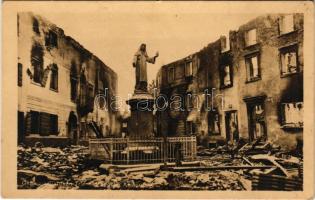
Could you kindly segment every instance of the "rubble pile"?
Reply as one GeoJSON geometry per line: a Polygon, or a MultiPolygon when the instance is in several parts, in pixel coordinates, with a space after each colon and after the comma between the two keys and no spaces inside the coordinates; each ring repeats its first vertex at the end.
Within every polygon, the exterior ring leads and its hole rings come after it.
{"type": "Polygon", "coordinates": [[[86,152],[87,148],[78,146],[73,146],[61,149],[62,148],[43,147],[39,142],[33,147],[18,146],[18,160],[17,164],[18,174],[18,187],[21,189],[36,188],[40,186],[49,182],[59,183],[60,187],[64,188],[72,187],[75,183],[72,176],[79,173],[86,168],[88,155],[86,152]]]}
{"type": "Polygon", "coordinates": [[[181,164],[170,163],[127,165],[119,165],[107,164],[102,161],[95,160],[91,160],[89,156],[87,147],[79,146],[71,146],[64,148],[60,148],[44,147],[39,143],[32,147],[18,146],[18,189],[96,189],[100,190],[104,189],[117,190],[253,190],[261,190],[268,186],[282,190],[297,190],[297,188],[302,188],[303,178],[303,158],[294,156],[282,151],[280,147],[275,148],[270,144],[259,142],[251,144],[246,144],[241,146],[232,152],[224,146],[216,149],[210,149],[200,148],[197,160],[188,162],[178,162],[181,164]],[[265,180],[270,181],[265,185],[265,180]]]}
{"type": "Polygon", "coordinates": [[[115,174],[115,173],[107,175],[102,174],[102,175],[97,172],[93,171],[88,171],[89,175],[85,175],[81,177],[77,177],[82,181],[83,181],[80,185],[79,189],[109,189],[116,190],[120,189],[143,190],[245,190],[245,188],[239,180],[240,178],[240,174],[233,172],[226,171],[214,172],[184,172],[186,173],[173,172],[161,171],[154,176],[144,176],[143,173],[127,174],[115,174]]]}

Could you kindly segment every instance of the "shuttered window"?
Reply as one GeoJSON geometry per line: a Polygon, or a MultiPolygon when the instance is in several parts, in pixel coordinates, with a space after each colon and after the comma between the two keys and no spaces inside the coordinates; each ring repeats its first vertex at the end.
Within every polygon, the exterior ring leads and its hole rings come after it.
{"type": "Polygon", "coordinates": [[[26,133],[29,134],[38,134],[42,136],[55,135],[59,134],[58,133],[58,115],[56,115],[44,112],[31,111],[26,114],[25,122],[26,120],[26,133]]]}

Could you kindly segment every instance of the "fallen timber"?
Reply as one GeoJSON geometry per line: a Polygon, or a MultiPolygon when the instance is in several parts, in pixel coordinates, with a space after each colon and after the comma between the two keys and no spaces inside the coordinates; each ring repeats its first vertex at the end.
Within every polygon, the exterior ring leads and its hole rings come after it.
{"type": "Polygon", "coordinates": [[[275,167],[273,166],[265,165],[267,166],[212,166],[194,167],[171,167],[165,168],[165,170],[178,172],[189,171],[207,171],[224,170],[243,170],[260,169],[269,169],[275,167]]]}

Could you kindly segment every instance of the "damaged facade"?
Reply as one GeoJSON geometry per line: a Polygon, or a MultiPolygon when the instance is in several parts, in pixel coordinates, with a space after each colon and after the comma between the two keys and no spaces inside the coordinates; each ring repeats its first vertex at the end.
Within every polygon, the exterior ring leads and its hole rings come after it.
{"type": "Polygon", "coordinates": [[[259,17],[241,26],[235,31],[230,31],[227,36],[222,36],[216,41],[209,44],[201,50],[175,62],[162,66],[157,76],[158,91],[173,103],[169,103],[166,111],[157,112],[158,133],[177,136],[182,135],[197,135],[199,143],[206,146],[215,145],[221,142],[245,140],[246,141],[253,141],[258,138],[263,137],[285,149],[292,150],[302,146],[303,121],[303,14],[273,14],[259,17]],[[174,95],[182,99],[180,105],[174,106],[174,95]],[[172,109],[176,107],[181,109],[172,109]]]}
{"type": "Polygon", "coordinates": [[[117,87],[117,76],[115,72],[107,66],[98,58],[70,37],[65,35],[62,29],[53,24],[41,17],[30,13],[18,13],[18,20],[18,128],[19,142],[32,143],[38,140],[45,144],[48,143],[62,144],[71,143],[75,144],[85,142],[91,137],[96,137],[95,130],[104,137],[108,136],[112,136],[118,133],[119,126],[117,120],[118,112],[108,108],[108,105],[113,104],[112,97],[115,96],[117,87]],[[101,98],[95,104],[95,96],[99,94],[106,94],[106,98],[101,98]],[[104,110],[104,104],[108,109],[104,110]]]}

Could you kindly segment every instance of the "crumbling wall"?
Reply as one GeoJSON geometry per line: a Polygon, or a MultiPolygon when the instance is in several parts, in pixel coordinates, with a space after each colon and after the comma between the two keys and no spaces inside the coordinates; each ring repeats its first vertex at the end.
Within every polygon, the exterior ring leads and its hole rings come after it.
{"type": "MultiPolygon", "coordinates": [[[[18,107],[19,111],[24,112],[24,117],[31,110],[58,115],[58,136],[63,137],[74,137],[76,136],[69,132],[69,128],[68,123],[70,112],[75,113],[76,117],[80,118],[82,113],[77,112],[77,108],[80,92],[80,79],[83,66],[87,68],[86,75],[87,81],[93,85],[93,95],[90,102],[93,111],[94,96],[97,92],[95,87],[95,83],[97,75],[97,69],[101,67],[105,69],[105,75],[103,78],[108,80],[109,92],[111,97],[115,95],[117,90],[117,75],[95,56],[70,37],[64,35],[64,31],[40,16],[27,12],[22,12],[18,14],[18,61],[22,66],[22,85],[19,89],[19,96],[18,107]],[[43,75],[46,79],[40,83],[36,83],[32,78],[34,72],[34,68],[31,62],[32,58],[31,49],[36,42],[43,50],[43,75]],[[58,68],[58,89],[53,91],[50,87],[51,72],[48,67],[52,64],[56,64],[58,68]],[[75,68],[77,79],[77,95],[75,99],[71,99],[71,83],[70,78],[71,68],[75,68]],[[49,36],[51,32],[56,35],[56,39],[50,44],[49,36]]],[[[111,112],[109,116],[111,120],[110,128],[115,126],[117,112],[111,112]]],[[[78,130],[80,126],[81,119],[78,119],[78,130]]]]}
{"type": "MultiPolygon", "coordinates": [[[[279,21],[283,15],[266,15],[258,17],[243,25],[236,31],[230,31],[229,35],[230,41],[230,51],[222,53],[221,50],[220,40],[211,43],[201,50],[193,54],[198,56],[200,63],[196,75],[190,83],[184,82],[189,87],[198,88],[197,94],[206,90],[214,96],[213,107],[217,109],[219,114],[220,128],[220,136],[208,136],[208,119],[209,112],[203,108],[199,114],[199,120],[196,129],[196,133],[201,141],[205,144],[212,140],[220,140],[220,138],[226,138],[226,126],[225,117],[227,112],[232,111],[237,111],[238,129],[239,135],[241,139],[249,140],[249,123],[247,106],[244,99],[260,96],[265,96],[264,106],[265,108],[265,120],[267,132],[267,138],[276,144],[280,144],[289,149],[296,145],[297,139],[301,140],[303,130],[299,128],[294,130],[284,129],[282,123],[281,102],[303,102],[303,14],[294,14],[294,31],[283,35],[279,35],[279,21]],[[290,45],[297,45],[298,49],[298,62],[301,72],[285,76],[281,75],[280,67],[281,61],[279,53],[280,49],[290,45]],[[255,53],[259,54],[260,70],[261,78],[252,82],[247,81],[247,74],[245,62],[245,57],[255,53]],[[220,88],[220,66],[226,62],[231,62],[232,78],[233,83],[231,87],[220,88]],[[254,28],[257,30],[257,44],[245,47],[245,33],[254,28]],[[289,141],[287,145],[282,144],[285,140],[289,141]]],[[[160,73],[161,75],[161,90],[172,87],[176,87],[176,85],[167,83],[167,69],[172,66],[178,61],[162,66],[160,73]]]]}
{"type": "Polygon", "coordinates": [[[296,142],[295,138],[299,136],[302,132],[302,129],[293,134],[286,130],[282,129],[281,124],[281,114],[279,111],[279,104],[287,98],[293,101],[303,101],[303,72],[284,77],[280,74],[280,62],[279,49],[284,46],[297,43],[299,49],[298,56],[300,66],[303,68],[303,54],[302,56],[303,31],[302,27],[303,16],[299,14],[295,14],[295,27],[296,31],[280,36],[278,27],[279,19],[279,15],[270,15],[259,17],[240,27],[237,33],[237,42],[232,50],[235,57],[234,61],[234,65],[239,66],[239,78],[240,82],[239,87],[240,99],[239,97],[240,113],[245,113],[240,116],[240,131],[243,138],[248,138],[248,120],[246,104],[243,100],[246,97],[253,97],[262,95],[266,95],[265,106],[265,112],[268,140],[279,144],[284,145],[282,141],[288,141],[286,146],[291,148],[295,146],[296,142]],[[260,57],[261,79],[255,82],[246,82],[246,68],[244,58],[243,57],[253,52],[259,52],[260,57]],[[252,28],[256,28],[258,44],[251,47],[245,47],[244,33],[252,28]]]}

